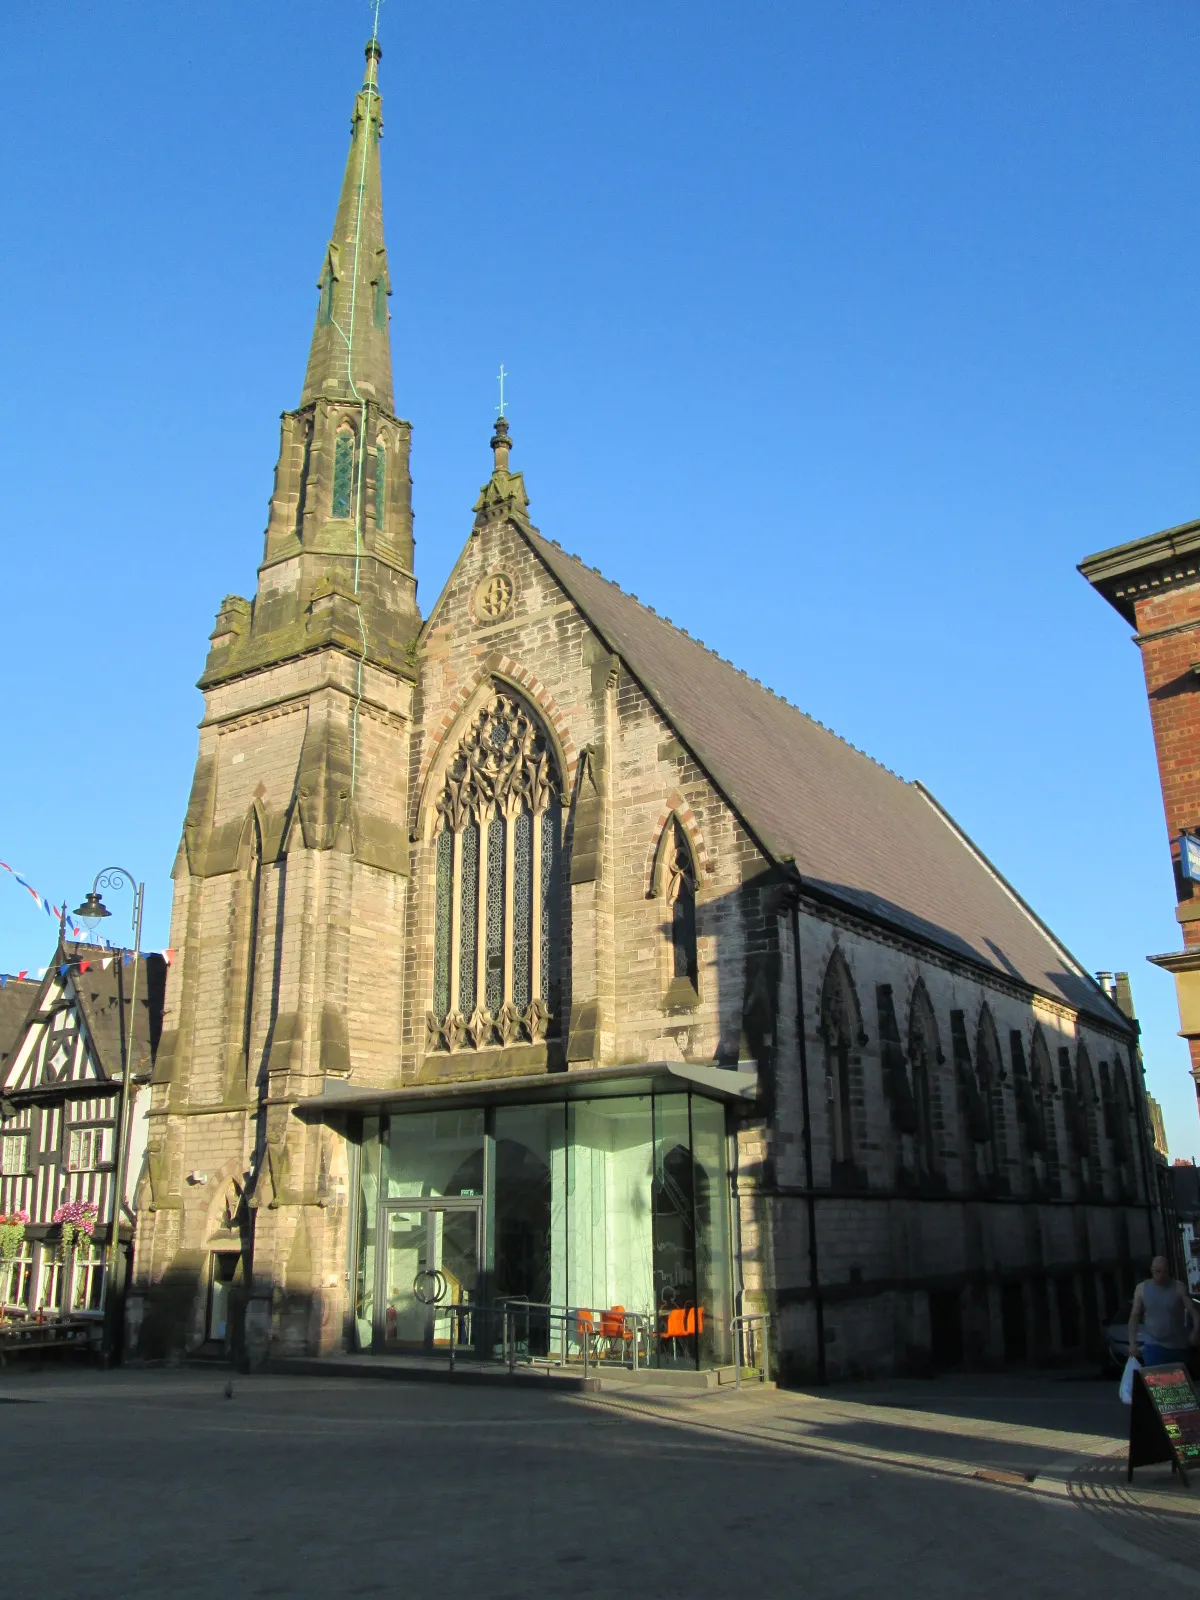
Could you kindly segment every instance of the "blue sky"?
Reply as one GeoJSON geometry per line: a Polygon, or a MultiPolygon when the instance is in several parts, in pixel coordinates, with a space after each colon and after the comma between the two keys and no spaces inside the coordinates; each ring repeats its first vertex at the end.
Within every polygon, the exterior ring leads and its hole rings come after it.
{"type": "MultiPolygon", "coordinates": [[[[392,273],[397,408],[412,421],[420,599],[427,611],[469,528],[471,502],[488,469],[496,368],[507,366],[515,452],[541,529],[943,802],[1087,966],[1129,969],[1144,1026],[1149,1084],[1166,1108],[1173,1155],[1200,1156],[1200,1126],[1169,980],[1143,958],[1180,945],[1141,667],[1126,626],[1074,571],[1083,555],[1200,514],[1196,477],[1198,9],[1188,0],[1141,6],[1097,0],[785,0],[617,0],[603,8],[535,0],[447,0],[434,7],[384,0],[385,205],[392,273]]],[[[169,879],[195,753],[198,677],[221,596],[252,593],[282,412],[296,403],[371,13],[362,0],[194,0],[186,7],[80,0],[57,11],[9,0],[0,23],[0,89],[7,153],[0,175],[5,566],[0,854],[49,895],[78,901],[98,868],[116,861],[147,877],[147,940],[168,943],[169,879]]],[[[0,971],[48,961],[54,929],[0,873],[0,971]]]]}

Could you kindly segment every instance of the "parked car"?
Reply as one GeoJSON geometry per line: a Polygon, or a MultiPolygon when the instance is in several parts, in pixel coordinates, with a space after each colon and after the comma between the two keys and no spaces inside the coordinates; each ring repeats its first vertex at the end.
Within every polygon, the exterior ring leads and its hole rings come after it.
{"type": "MultiPolygon", "coordinates": [[[[1104,1320],[1102,1327],[1105,1349],[1105,1364],[1108,1371],[1114,1373],[1122,1372],[1129,1356],[1128,1324],[1132,1310],[1132,1300],[1125,1302],[1121,1309],[1104,1320]]],[[[1138,1355],[1140,1359],[1145,1330],[1140,1326],[1137,1333],[1138,1355]]]]}

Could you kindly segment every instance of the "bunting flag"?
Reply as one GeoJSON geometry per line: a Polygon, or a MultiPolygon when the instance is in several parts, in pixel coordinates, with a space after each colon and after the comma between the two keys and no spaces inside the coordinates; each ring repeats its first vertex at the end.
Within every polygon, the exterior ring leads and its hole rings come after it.
{"type": "Polygon", "coordinates": [[[6,862],[0,860],[0,867],[11,875],[17,883],[29,893],[35,904],[45,911],[47,915],[57,922],[62,921],[74,939],[79,940],[84,937],[83,931],[70,915],[51,903],[48,898],[42,895],[20,874],[6,862]]]}
{"type": "MultiPolygon", "coordinates": [[[[84,973],[98,965],[103,970],[107,970],[115,958],[115,947],[110,940],[95,934],[89,934],[75,922],[72,916],[43,896],[19,873],[7,862],[0,860],[0,868],[7,872],[30,895],[33,900],[53,921],[61,923],[74,941],[105,949],[114,952],[98,963],[90,960],[61,963],[56,970],[61,977],[73,968],[84,973]]],[[[24,981],[31,975],[28,968],[16,974],[0,974],[0,989],[9,981],[24,981]]],[[[123,967],[129,966],[133,960],[132,952],[125,950],[120,952],[123,967]]],[[[163,952],[166,965],[171,965],[177,952],[171,948],[163,952]]],[[[35,975],[38,980],[45,978],[48,968],[42,967],[35,975]]]]}
{"type": "MultiPolygon", "coordinates": [[[[98,961],[91,959],[78,959],[57,964],[55,968],[56,974],[62,978],[72,971],[85,973],[96,968],[107,972],[116,958],[115,954],[98,961]]],[[[24,969],[16,974],[0,974],[0,989],[10,981],[24,981],[31,976],[29,969],[24,969]]],[[[133,963],[134,955],[129,950],[121,953],[121,965],[126,968],[133,963]]],[[[171,965],[178,952],[172,948],[161,952],[167,965],[171,965]]],[[[36,982],[44,979],[50,969],[43,967],[32,976],[36,982]]],[[[144,957],[154,952],[142,951],[144,957]]]]}

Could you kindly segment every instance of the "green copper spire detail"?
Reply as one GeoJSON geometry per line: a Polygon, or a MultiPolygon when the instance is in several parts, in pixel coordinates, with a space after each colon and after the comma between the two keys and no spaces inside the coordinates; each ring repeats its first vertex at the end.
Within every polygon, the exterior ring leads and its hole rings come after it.
{"type": "Polygon", "coordinates": [[[333,230],[321,269],[317,315],[300,406],[322,397],[374,401],[387,412],[393,411],[392,376],[387,300],[391,290],[384,242],[379,145],[382,129],[382,105],[376,81],[381,48],[374,38],[366,46],[366,75],[355,102],[351,142],[333,230]]]}

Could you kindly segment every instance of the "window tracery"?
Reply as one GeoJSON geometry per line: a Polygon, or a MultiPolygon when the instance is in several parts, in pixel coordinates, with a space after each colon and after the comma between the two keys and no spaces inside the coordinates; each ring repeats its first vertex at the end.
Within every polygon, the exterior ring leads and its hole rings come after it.
{"type": "Polygon", "coordinates": [[[428,1016],[428,1050],[448,1050],[539,1041],[558,1026],[561,955],[557,923],[562,817],[561,783],[544,729],[519,700],[500,690],[478,711],[449,763],[435,805],[435,922],[433,1007],[428,1016]]]}

